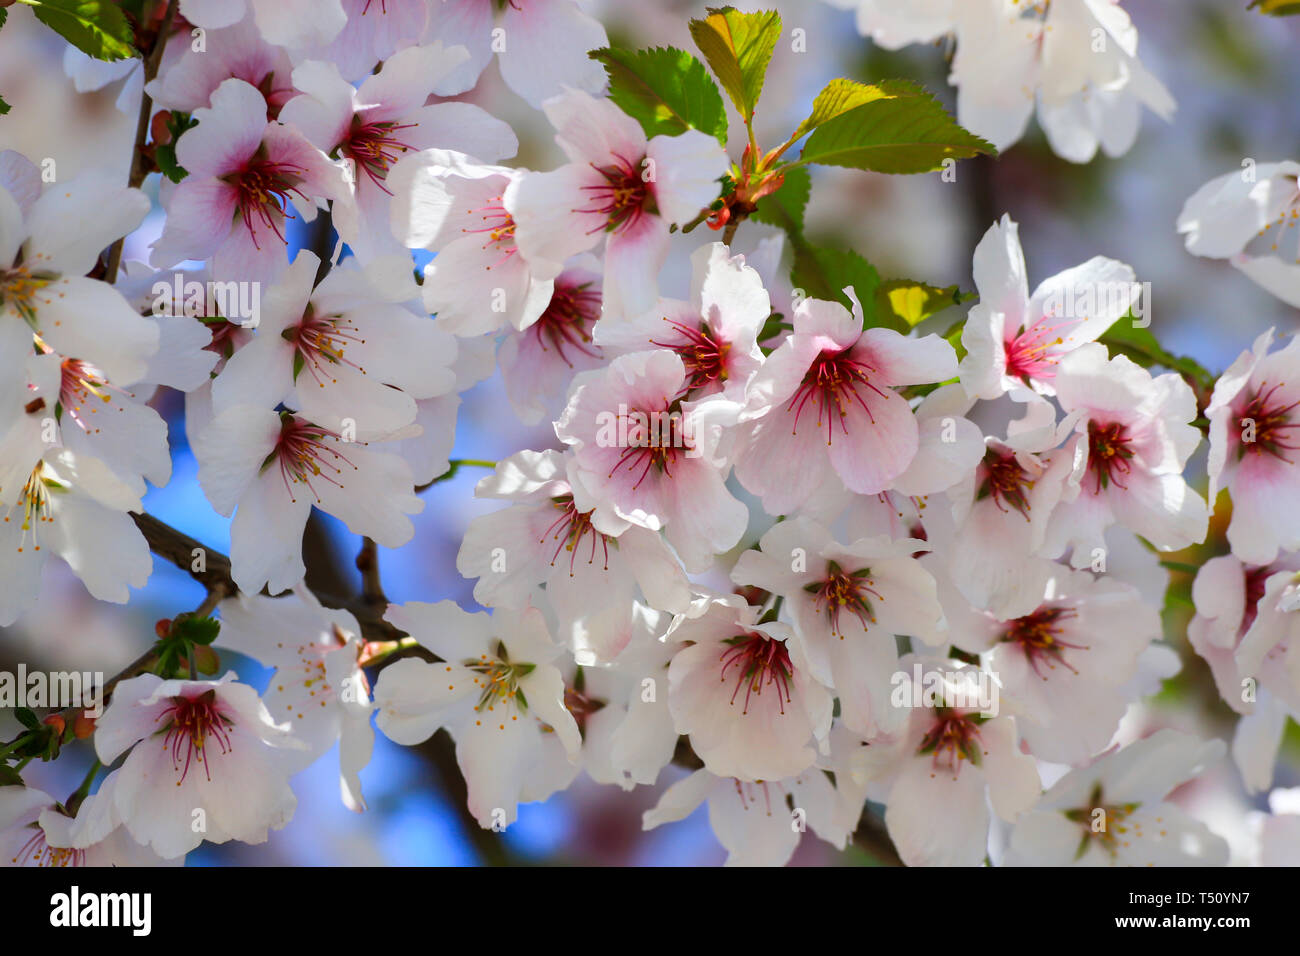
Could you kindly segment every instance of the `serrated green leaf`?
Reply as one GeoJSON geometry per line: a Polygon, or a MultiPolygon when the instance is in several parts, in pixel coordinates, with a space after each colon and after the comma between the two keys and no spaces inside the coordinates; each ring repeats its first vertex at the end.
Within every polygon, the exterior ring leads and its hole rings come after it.
{"type": "Polygon", "coordinates": [[[604,65],[610,81],[610,98],[626,113],[639,121],[648,138],[658,135],[678,135],[692,128],[715,137],[725,146],[727,135],[727,118],[720,92],[702,63],[688,52],[674,48],[658,48],[636,51],[617,48],[592,50],[588,55],[604,65]]]}
{"type": "Polygon", "coordinates": [[[200,645],[207,645],[212,643],[219,634],[220,622],[209,616],[201,617],[185,614],[173,619],[172,628],[167,640],[175,642],[187,642],[200,645]]]}
{"type": "Polygon", "coordinates": [[[815,121],[798,162],[834,165],[893,174],[909,174],[927,172],[942,168],[944,160],[969,158],[979,154],[996,155],[993,145],[961,127],[929,92],[907,80],[888,80],[870,87],[847,80],[805,121],[801,128],[815,121]]]}
{"type": "Polygon", "coordinates": [[[915,326],[942,310],[969,300],[975,297],[973,293],[962,293],[956,285],[942,288],[907,279],[894,279],[882,283],[876,290],[876,307],[878,313],[891,314],[910,328],[915,326]]]}
{"type": "Polygon", "coordinates": [[[136,56],[130,24],[121,9],[109,0],[23,0],[29,4],[40,21],[54,30],[87,55],[101,60],[114,61],[136,56]]]}
{"type": "Polygon", "coordinates": [[[2,96],[0,96],[0,116],[7,114],[10,110],[10,105],[6,102],[2,96]]]}
{"type": "Polygon", "coordinates": [[[7,19],[7,8],[0,7],[0,27],[4,27],[3,26],[7,19]]]}
{"type": "Polygon", "coordinates": [[[796,140],[831,119],[861,105],[889,96],[888,81],[878,84],[870,85],[844,78],[832,79],[815,98],[812,111],[796,130],[791,139],[796,140]]]}
{"type": "Polygon", "coordinates": [[[692,20],[689,25],[691,36],[736,108],[746,122],[750,121],[763,87],[766,70],[782,29],[780,15],[774,11],[743,13],[729,7],[717,9],[709,8],[707,18],[692,20]]]}

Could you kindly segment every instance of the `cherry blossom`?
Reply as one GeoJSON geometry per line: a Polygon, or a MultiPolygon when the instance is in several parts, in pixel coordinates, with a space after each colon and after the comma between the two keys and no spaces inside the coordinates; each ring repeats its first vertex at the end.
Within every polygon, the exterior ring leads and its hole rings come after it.
{"type": "Polygon", "coordinates": [[[264,843],[270,830],[285,826],[297,806],[280,753],[306,746],[275,721],[255,692],[229,674],[215,681],[163,680],[150,673],[121,682],[96,728],[95,747],[101,761],[109,766],[125,753],[127,758],[113,776],[112,813],[134,838],[167,859],[195,849],[202,841],[221,843],[234,838],[246,843],[264,843]]]}
{"type": "Polygon", "coordinates": [[[152,244],[151,265],[164,268],[185,260],[212,260],[212,271],[219,277],[269,283],[287,266],[283,228],[290,204],[309,222],[315,215],[318,204],[345,196],[342,165],[331,161],[294,128],[266,120],[266,105],[262,93],[241,79],[226,79],[211,95],[212,106],[193,111],[199,125],[182,135],[176,146],[177,159],[190,174],[170,192],[166,225],[161,236],[152,244]]]}
{"type": "MultiPolygon", "coordinates": [[[[98,867],[167,865],[165,861],[150,849],[135,842],[124,828],[117,827],[90,845],[78,846],[79,824],[100,814],[95,802],[103,800],[109,795],[103,792],[90,796],[82,805],[79,816],[72,814],[54,798],[41,790],[20,786],[0,787],[0,866],[33,867],[98,867]]],[[[183,860],[175,859],[171,865],[179,865],[183,860]]]]}
{"type": "Polygon", "coordinates": [[[982,299],[971,310],[961,338],[967,354],[961,363],[961,382],[969,393],[981,399],[991,399],[1029,387],[1042,394],[1054,395],[1052,384],[1061,357],[1083,343],[1093,341],[1131,309],[1137,288],[1133,271],[1128,265],[1099,256],[1042,282],[1030,297],[1028,293],[1025,263],[1018,236],[1018,226],[1005,215],[984,236],[974,253],[974,275],[982,299]]]}
{"type": "MultiPolygon", "coordinates": [[[[390,606],[386,619],[412,634],[444,662],[430,663],[409,657],[383,669],[374,691],[378,728],[397,743],[413,746],[444,726],[457,743],[457,759],[469,788],[468,809],[484,828],[504,828],[515,821],[518,803],[544,799],[569,781],[555,782],[554,761],[575,763],[581,742],[577,723],[565,704],[564,680],[554,663],[562,649],[552,642],[539,609],[469,614],[450,601],[390,606]],[[557,754],[550,741],[563,746],[557,754]]],[[[569,766],[569,780],[578,767],[569,766]]]]}
{"type": "Polygon", "coordinates": [[[798,774],[810,767],[831,726],[831,694],[814,680],[801,645],[789,627],[777,622],[759,623],[760,609],[748,605],[741,596],[703,594],[686,613],[675,618],[664,639],[691,643],[676,652],[668,668],[669,705],[677,731],[690,737],[694,749],[711,773],[748,781],[778,780],[798,774]]]}
{"type": "Polygon", "coordinates": [[[231,528],[232,577],[244,592],[257,593],[265,585],[274,595],[301,581],[305,571],[301,553],[301,536],[313,504],[340,518],[356,533],[368,535],[385,547],[399,547],[415,534],[408,516],[422,511],[424,503],[414,495],[410,465],[396,454],[355,441],[346,441],[336,432],[287,411],[278,413],[265,407],[241,404],[222,411],[194,441],[194,451],[200,465],[199,482],[213,507],[225,516],[235,513],[231,528]]]}
{"type": "Polygon", "coordinates": [[[652,277],[666,258],[670,223],[686,224],[719,196],[719,180],[727,168],[726,154],[715,139],[692,128],[676,136],[661,135],[648,139],[639,124],[606,99],[597,99],[579,90],[570,90],[545,102],[544,111],[557,132],[556,141],[570,162],[553,171],[526,173],[508,187],[503,200],[515,223],[514,239],[522,255],[544,279],[557,275],[571,256],[595,247],[605,235],[604,312],[612,316],[633,317],[653,308],[657,296],[652,277]]]}
{"type": "Polygon", "coordinates": [[[351,194],[332,207],[338,232],[363,259],[400,251],[389,224],[389,199],[394,191],[385,183],[394,164],[406,153],[434,147],[455,150],[491,162],[514,154],[518,144],[511,128],[470,103],[446,103],[424,105],[439,77],[448,73],[467,56],[463,48],[409,47],[396,53],[356,88],[342,77],[334,63],[310,60],[293,70],[294,87],[303,92],[289,101],[280,112],[280,120],[302,132],[312,143],[328,155],[342,159],[350,168],[351,194]]]}
{"type": "Polygon", "coordinates": [[[1114,865],[1137,866],[1222,865],[1227,862],[1228,844],[1177,804],[1166,799],[1171,791],[1223,756],[1222,741],[1203,742],[1173,730],[1163,730],[1100,758],[1088,768],[1071,771],[1053,785],[1031,811],[1023,815],[1012,830],[1006,865],[1114,865]]]}
{"type": "Polygon", "coordinates": [[[748,381],[742,424],[747,422],[747,433],[737,444],[736,473],[743,486],[760,497],[767,512],[782,515],[805,503],[817,488],[822,469],[829,465],[851,491],[861,494],[882,493],[910,466],[919,446],[919,427],[908,402],[895,390],[900,386],[944,381],[956,377],[957,363],[951,345],[934,335],[914,339],[887,328],[864,328],[860,306],[855,303],[853,313],[836,302],[807,299],[798,304],[793,317],[794,330],[748,381]]]}
{"type": "Polygon", "coordinates": [[[568,406],[555,424],[556,435],[571,448],[574,463],[569,473],[571,485],[594,506],[593,522],[606,533],[617,533],[631,524],[665,534],[689,572],[699,572],[711,565],[713,555],[735,546],[746,528],[748,510],[731,494],[713,460],[715,448],[705,423],[708,408],[678,401],[688,377],[682,360],[669,350],[657,350],[620,355],[603,368],[575,376],[568,406]]]}
{"type": "Polygon", "coordinates": [[[498,5],[491,0],[444,0],[430,21],[426,39],[465,46],[471,55],[465,64],[441,80],[434,91],[443,96],[458,94],[472,88],[496,51],[501,73],[508,86],[534,108],[541,107],[546,99],[570,87],[596,94],[605,87],[605,74],[598,64],[586,58],[586,52],[609,44],[603,25],[586,14],[574,0],[530,0],[526,3],[498,5]]]}
{"type": "Polygon", "coordinates": [[[1181,472],[1201,438],[1191,423],[1197,416],[1195,397],[1186,382],[1174,372],[1155,376],[1121,355],[1107,359],[1105,347],[1089,342],[1060,361],[1056,383],[1057,397],[1067,413],[1078,414],[1072,443],[1077,460],[1083,463],[1083,475],[1071,478],[1078,492],[1056,507],[1047,532],[1046,553],[1055,557],[1072,545],[1072,562],[1077,567],[1089,566],[1098,547],[1104,551],[1103,531],[1117,520],[1161,550],[1174,550],[1204,539],[1208,517],[1205,500],[1188,485],[1181,472]]]}
{"type": "Polygon", "coordinates": [[[1187,199],[1177,221],[1178,232],[1184,235],[1187,250],[1195,255],[1226,260],[1266,290],[1291,305],[1300,307],[1300,260],[1300,247],[1292,230],[1300,216],[1300,164],[1290,160],[1258,164],[1248,159],[1239,171],[1227,173],[1208,182],[1187,199]]]}
{"type": "Polygon", "coordinates": [[[289,733],[306,744],[306,749],[286,754],[284,759],[291,772],[307,767],[337,743],[339,747],[341,796],[345,805],[358,812],[365,809],[359,775],[369,760],[374,743],[370,719],[373,708],[368,681],[359,663],[365,649],[356,620],[349,612],[324,608],[306,588],[298,588],[293,599],[243,595],[220,603],[220,645],[249,656],[275,669],[263,698],[269,713],[288,727],[289,733]]]}
{"type": "Polygon", "coordinates": [[[1300,468],[1295,467],[1300,446],[1295,430],[1300,426],[1300,344],[1294,337],[1281,349],[1270,353],[1274,332],[1270,329],[1256,339],[1250,351],[1243,352],[1219,379],[1205,413],[1210,422],[1209,496],[1212,501],[1221,487],[1229,489],[1234,507],[1227,533],[1234,554],[1250,563],[1260,565],[1274,561],[1280,549],[1300,550],[1300,524],[1290,505],[1300,487],[1300,468]]]}

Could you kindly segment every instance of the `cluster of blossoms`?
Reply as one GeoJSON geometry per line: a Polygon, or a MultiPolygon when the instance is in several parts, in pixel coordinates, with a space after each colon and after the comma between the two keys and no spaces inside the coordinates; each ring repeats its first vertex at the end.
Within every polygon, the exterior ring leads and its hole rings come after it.
{"type": "MultiPolygon", "coordinates": [[[[28,156],[0,152],[0,624],[31,609],[47,555],[61,556],[95,599],[123,603],[152,571],[140,498],[171,475],[167,425],[149,403],[158,388],[185,393],[184,427],[208,502],[231,521],[230,593],[217,593],[218,645],[275,669],[263,693],[228,675],[142,673],[118,683],[92,734],[107,777],[71,805],[25,785],[0,786],[0,863],[176,863],[203,841],[262,843],[295,812],[289,778],[338,745],[342,801],[363,811],[362,777],[378,731],[402,746],[450,734],[476,821],[497,831],[583,774],[601,785],[661,788],[646,829],[684,819],[703,803],[731,863],[784,864],[806,830],[839,849],[875,813],[907,865],[1224,864],[1228,844],[1167,795],[1221,758],[1225,745],[1166,729],[1142,738],[1123,723],[1179,666],[1159,617],[1169,574],[1156,557],[1205,542],[1220,489],[1232,499],[1227,551],[1199,568],[1188,638],[1240,719],[1232,754],[1249,789],[1269,788],[1284,722],[1300,708],[1300,343],[1265,333],[1213,383],[1143,367],[1103,338],[1139,323],[1149,304],[1131,267],[1101,255],[1031,286],[1015,221],[993,222],[973,253],[978,301],[947,336],[896,328],[861,282],[809,296],[778,275],[778,233],[745,256],[731,247],[736,225],[781,187],[751,149],[737,166],[711,131],[645,127],[586,53],[607,43],[603,28],[569,1],[188,1],[158,19],[161,54],[143,87],[167,116],[151,128],[175,161],[158,194],[165,216],[143,263],[100,256],[145,221],[150,200],[101,171],[50,184],[28,156]],[[474,491],[503,505],[470,521],[455,561],[484,610],[470,613],[451,601],[394,603],[373,619],[325,606],[304,584],[303,533],[313,506],[387,549],[409,544],[421,488],[448,474],[460,394],[497,371],[519,422],[553,421],[556,442],[500,460],[474,491]],[[565,162],[546,171],[508,164],[519,146],[509,125],[462,100],[497,51],[503,80],[548,119],[565,162]],[[291,251],[289,220],[328,214],[338,248],[291,251]],[[661,289],[660,270],[675,243],[692,250],[689,287],[661,289]],[[1209,444],[1209,504],[1184,474],[1201,444],[1209,444]],[[728,229],[725,243],[683,236],[705,220],[728,229]]],[[[1076,162],[1131,146],[1141,103],[1168,115],[1173,101],[1136,58],[1137,35],[1118,4],[1101,0],[915,2],[903,16],[887,3],[857,0],[860,28],[886,47],[956,33],[960,120],[1002,146],[1019,138],[1034,104],[1056,151],[1076,162]]],[[[1248,190],[1221,183],[1192,199],[1180,225],[1194,253],[1240,257],[1259,229],[1297,217],[1296,164],[1278,164],[1248,190]]],[[[1292,276],[1257,258],[1255,277],[1275,291],[1292,276]]]]}
{"type": "Polygon", "coordinates": [[[958,116],[963,125],[1004,149],[1021,139],[1034,112],[1054,152],[1070,162],[1087,163],[1100,151],[1113,158],[1125,154],[1137,139],[1143,106],[1169,121],[1177,106],[1169,91],[1138,59],[1138,32],[1117,0],[830,0],[833,5],[855,10],[858,30],[883,48],[893,50],[950,37],[954,44],[950,80],[958,89],[958,116]]]}

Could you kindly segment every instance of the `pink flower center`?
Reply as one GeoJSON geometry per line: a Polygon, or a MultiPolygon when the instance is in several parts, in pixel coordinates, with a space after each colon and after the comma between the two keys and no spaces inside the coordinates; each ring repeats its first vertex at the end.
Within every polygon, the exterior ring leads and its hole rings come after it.
{"type": "Polygon", "coordinates": [[[324,481],[340,489],[344,487],[342,465],[349,465],[354,471],[357,467],[338,451],[334,442],[340,437],[337,433],[294,416],[287,412],[281,412],[281,433],[274,448],[262,465],[263,470],[278,462],[284,484],[292,502],[298,501],[292,486],[299,484],[305,485],[319,504],[320,498],[314,485],[315,481],[324,481]]]}
{"type": "Polygon", "coordinates": [[[273,162],[263,157],[260,150],[240,169],[221,178],[236,190],[236,218],[242,220],[250,231],[255,247],[260,249],[255,221],[272,231],[284,243],[285,238],[280,228],[281,218],[293,218],[287,211],[290,194],[297,194],[300,198],[307,199],[297,187],[302,181],[304,169],[296,164],[284,162],[273,162]]]}
{"type": "Polygon", "coordinates": [[[32,824],[35,832],[22,846],[15,856],[10,859],[14,866],[56,867],[86,866],[86,850],[73,848],[53,847],[48,845],[44,831],[38,824],[32,824]]]}
{"type": "Polygon", "coordinates": [[[604,221],[588,231],[592,233],[602,230],[613,232],[627,231],[638,223],[642,215],[655,214],[654,198],[649,184],[643,179],[640,170],[645,158],[634,162],[614,153],[614,162],[605,166],[590,164],[601,176],[603,182],[582,187],[590,196],[593,205],[578,211],[603,217],[604,221]]]}
{"type": "Polygon", "coordinates": [[[552,499],[553,506],[560,511],[560,516],[547,528],[539,542],[544,542],[548,537],[558,544],[550,562],[553,567],[562,550],[570,552],[570,573],[572,577],[580,543],[590,534],[590,552],[587,563],[593,564],[599,547],[603,554],[603,570],[608,570],[609,542],[608,537],[594,528],[591,521],[593,511],[578,512],[571,495],[563,495],[552,499]]]}
{"type": "Polygon", "coordinates": [[[693,326],[664,316],[664,320],[672,329],[671,338],[667,341],[651,340],[651,344],[674,351],[681,357],[686,371],[686,379],[681,394],[723,382],[728,378],[727,361],[730,344],[713,332],[706,322],[693,326]]]}
{"type": "Polygon", "coordinates": [[[503,253],[501,259],[485,268],[489,270],[506,262],[517,251],[514,238],[516,229],[516,224],[511,214],[503,207],[503,197],[499,195],[488,200],[488,204],[478,209],[467,210],[470,215],[478,213],[484,226],[474,229],[461,229],[465,233],[484,235],[486,239],[482,247],[484,251],[494,248],[503,253]]]}
{"type": "Polygon", "coordinates": [[[1069,643],[1060,639],[1063,629],[1062,622],[1077,617],[1075,609],[1056,607],[1042,607],[1028,615],[1012,620],[1000,641],[1017,644],[1024,653],[1035,674],[1045,681],[1049,677],[1039,668],[1043,666],[1052,671],[1059,664],[1077,674],[1077,670],[1063,657],[1065,649],[1088,650],[1089,646],[1069,643]]]}
{"type": "Polygon", "coordinates": [[[298,325],[284,330],[280,335],[295,345],[294,380],[305,368],[321,388],[325,387],[327,378],[331,384],[337,382],[328,367],[343,364],[351,367],[365,375],[365,368],[346,358],[345,353],[349,343],[364,344],[366,340],[360,337],[357,329],[348,318],[337,315],[317,315],[309,302],[298,325]]]}
{"type": "Polygon", "coordinates": [[[359,116],[354,116],[348,137],[340,146],[340,152],[355,162],[358,169],[368,175],[374,184],[384,192],[393,195],[384,182],[390,168],[402,154],[416,147],[399,140],[396,135],[400,130],[414,128],[419,124],[401,124],[391,121],[362,122],[359,116]]]}
{"type": "Polygon", "coordinates": [[[87,433],[98,433],[100,429],[91,425],[88,417],[98,414],[97,403],[111,404],[113,400],[110,387],[101,371],[89,363],[75,359],[66,359],[61,363],[60,402],[63,412],[80,428],[87,433]]]}
{"type": "Polygon", "coordinates": [[[1127,488],[1122,479],[1131,472],[1131,459],[1137,454],[1131,446],[1131,440],[1126,426],[1116,422],[1106,424],[1090,421],[1088,427],[1089,450],[1088,469],[1097,484],[1094,493],[1099,494],[1113,483],[1122,490],[1127,488]]]}
{"type": "Polygon", "coordinates": [[[601,351],[591,344],[590,328],[599,317],[601,297],[599,292],[589,288],[590,283],[574,284],[556,281],[550,303],[530,330],[543,351],[554,349],[565,364],[572,368],[573,364],[565,353],[567,347],[590,357],[600,359],[601,351]]]}
{"type": "Polygon", "coordinates": [[[1245,597],[1243,619],[1237,635],[1242,636],[1250,629],[1258,615],[1258,606],[1265,593],[1268,578],[1279,569],[1269,565],[1250,568],[1246,571],[1244,582],[1245,597]]]}
{"type": "Polygon", "coordinates": [[[1063,344],[1064,339],[1060,332],[1076,324],[1078,320],[1070,319],[1054,325],[1047,325],[1048,318],[1044,317],[1032,326],[1021,330],[1005,342],[1006,375],[1027,381],[1033,379],[1044,381],[1054,378],[1056,361],[1051,349],[1063,344]]]}
{"type": "Polygon", "coordinates": [[[999,510],[1007,513],[1008,507],[1017,511],[1028,520],[1030,507],[1028,492],[1033,486],[1033,479],[1020,463],[1013,452],[1000,452],[991,448],[987,451],[980,468],[980,480],[977,493],[977,501],[991,496],[999,510]]]}
{"type": "Polygon", "coordinates": [[[771,686],[776,694],[780,713],[785,714],[785,705],[791,701],[791,683],[793,668],[785,643],[757,632],[749,632],[726,640],[727,649],[719,656],[722,665],[720,679],[724,684],[728,679],[728,671],[735,667],[735,686],[730,703],[735,703],[741,689],[746,689],[742,713],[746,715],[752,697],[761,696],[765,688],[771,686]]]}
{"type": "Polygon", "coordinates": [[[585,738],[587,720],[592,715],[603,709],[606,705],[606,701],[589,696],[582,689],[565,686],[564,703],[565,707],[573,717],[581,735],[585,738]]]}
{"type": "Polygon", "coordinates": [[[209,736],[215,741],[222,755],[231,753],[232,744],[229,732],[235,722],[223,712],[213,688],[195,697],[176,696],[170,699],[170,704],[158,718],[165,732],[163,743],[165,747],[170,746],[174,769],[180,772],[179,786],[184,782],[193,761],[203,764],[205,777],[211,781],[211,769],[208,758],[209,736]]]}
{"type": "Polygon", "coordinates": [[[681,412],[666,408],[662,411],[648,413],[632,409],[626,416],[627,446],[607,477],[612,478],[617,471],[623,468],[632,473],[640,472],[632,489],[637,490],[651,472],[671,479],[673,466],[677,463],[678,457],[689,450],[689,444],[685,431],[685,422],[681,412]]]}
{"type": "Polygon", "coordinates": [[[939,707],[934,709],[934,721],[922,740],[918,755],[933,754],[933,766],[936,773],[941,766],[955,776],[959,773],[962,761],[968,761],[973,765],[980,765],[983,746],[976,714],[964,714],[949,708],[939,707]]]}
{"type": "Polygon", "coordinates": [[[787,406],[796,415],[791,433],[797,433],[798,420],[806,405],[812,402],[817,406],[817,428],[825,427],[828,445],[832,444],[833,426],[838,419],[842,433],[847,434],[848,409],[856,402],[867,414],[870,421],[874,424],[874,417],[862,393],[865,388],[884,398],[886,393],[870,382],[868,373],[874,373],[877,369],[852,355],[852,348],[839,351],[823,350],[812,363],[787,406]]]}
{"type": "Polygon", "coordinates": [[[804,590],[815,595],[814,607],[818,613],[826,612],[830,623],[831,633],[844,639],[839,624],[841,610],[846,610],[857,618],[865,631],[870,623],[875,623],[874,613],[868,595],[883,602],[883,597],[871,587],[870,568],[865,568],[852,572],[845,572],[836,561],[827,561],[827,576],[822,582],[806,585],[804,590]]]}
{"type": "Polygon", "coordinates": [[[1261,454],[1270,454],[1288,463],[1293,463],[1285,452],[1300,450],[1300,446],[1289,442],[1294,437],[1288,434],[1288,430],[1300,427],[1300,422],[1293,422],[1291,414],[1300,404],[1300,400],[1285,404],[1275,396],[1281,384],[1270,386],[1263,382],[1242,409],[1239,416],[1242,429],[1237,451],[1238,461],[1248,453],[1261,454]]]}

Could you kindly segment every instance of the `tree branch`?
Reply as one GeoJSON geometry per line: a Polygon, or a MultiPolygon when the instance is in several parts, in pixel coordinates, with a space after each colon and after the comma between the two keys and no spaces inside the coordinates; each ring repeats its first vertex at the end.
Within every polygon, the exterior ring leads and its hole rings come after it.
{"type": "MultiPolygon", "coordinates": [[[[137,124],[128,183],[129,188],[139,188],[148,174],[144,161],[144,149],[149,131],[153,102],[148,92],[142,89],[142,99],[137,124]]],[[[178,0],[170,0],[164,18],[148,55],[143,64],[145,86],[156,77],[164,49],[178,8],[178,0]]],[[[110,247],[103,281],[111,285],[115,282],[120,265],[125,237],[121,237],[110,247]]]]}
{"type": "MultiPolygon", "coordinates": [[[[221,598],[237,595],[240,591],[230,575],[230,558],[146,513],[131,516],[148,543],[152,552],[186,572],[208,590],[209,612],[221,598]],[[203,562],[198,561],[196,552],[202,552],[203,562]],[[213,593],[218,593],[222,596],[212,601],[213,593]]],[[[382,619],[386,607],[372,605],[364,600],[348,599],[314,589],[310,589],[324,607],[347,610],[356,617],[363,636],[369,641],[397,640],[404,636],[404,632],[382,619]]]]}

